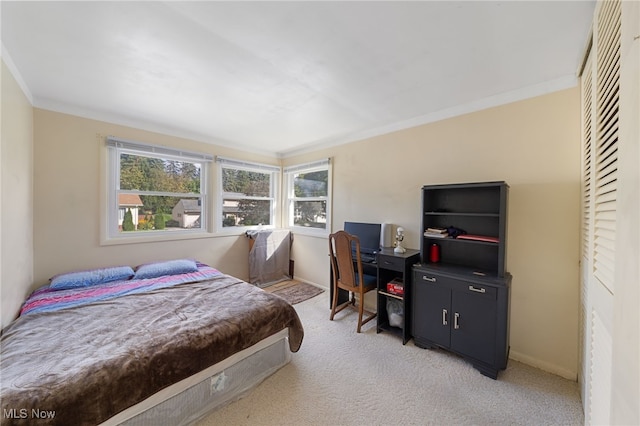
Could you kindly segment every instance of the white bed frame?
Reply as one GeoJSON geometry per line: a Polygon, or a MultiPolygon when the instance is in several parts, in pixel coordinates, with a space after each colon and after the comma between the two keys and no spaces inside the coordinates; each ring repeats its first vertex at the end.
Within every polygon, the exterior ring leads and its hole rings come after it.
{"type": "Polygon", "coordinates": [[[288,329],[284,329],[246,349],[200,372],[162,390],[143,401],[119,413],[102,424],[106,426],[117,425],[135,426],[142,425],[191,425],[222,406],[241,398],[247,394],[266,378],[292,360],[288,342],[288,329]]]}

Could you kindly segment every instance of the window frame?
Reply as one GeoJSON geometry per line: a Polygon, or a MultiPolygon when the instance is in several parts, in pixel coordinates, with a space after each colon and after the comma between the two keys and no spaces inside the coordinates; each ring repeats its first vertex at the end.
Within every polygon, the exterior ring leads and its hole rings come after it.
{"type": "Polygon", "coordinates": [[[332,218],[332,160],[329,158],[313,162],[298,164],[284,167],[283,172],[285,187],[284,191],[283,208],[286,226],[293,232],[297,233],[310,235],[325,236],[331,234],[332,218]],[[325,228],[320,228],[300,226],[294,223],[295,218],[294,209],[296,201],[326,201],[326,223],[325,228]],[[327,195],[318,197],[296,197],[295,192],[294,179],[297,174],[314,172],[327,170],[327,195]]]}
{"type": "Polygon", "coordinates": [[[279,166],[247,161],[243,161],[220,156],[216,156],[217,180],[217,205],[215,217],[215,229],[218,234],[232,234],[245,233],[246,231],[258,229],[269,229],[276,228],[278,221],[278,210],[280,181],[280,177],[283,169],[279,166]],[[266,224],[245,226],[233,226],[223,227],[224,213],[224,199],[241,200],[270,200],[270,223],[266,224]],[[223,171],[224,168],[260,173],[269,174],[270,178],[269,197],[249,196],[240,196],[236,193],[224,192],[223,171]]]}
{"type": "Polygon", "coordinates": [[[211,212],[212,208],[209,195],[209,182],[210,164],[213,160],[213,155],[176,149],[109,136],[106,139],[106,180],[105,184],[106,194],[106,202],[103,210],[103,231],[101,235],[101,244],[109,244],[132,243],[205,237],[210,235],[211,212]],[[153,195],[192,198],[200,199],[201,210],[200,219],[201,226],[197,228],[189,228],[173,230],[150,230],[130,232],[119,232],[119,194],[153,195]],[[120,163],[122,154],[128,154],[144,157],[200,164],[200,193],[124,190],[120,189],[120,163]]]}

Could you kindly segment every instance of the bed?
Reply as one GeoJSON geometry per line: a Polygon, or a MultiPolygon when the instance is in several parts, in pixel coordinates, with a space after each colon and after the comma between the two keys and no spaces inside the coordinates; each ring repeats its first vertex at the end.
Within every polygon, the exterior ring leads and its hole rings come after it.
{"type": "Polygon", "coordinates": [[[2,424],[62,424],[66,425],[125,424],[189,424],[217,407],[242,394],[289,361],[291,352],[297,352],[302,342],[304,331],[294,308],[283,299],[196,261],[194,271],[145,278],[137,275],[123,279],[70,288],[52,289],[50,285],[37,290],[25,301],[19,317],[2,331],[0,364],[2,424]]]}

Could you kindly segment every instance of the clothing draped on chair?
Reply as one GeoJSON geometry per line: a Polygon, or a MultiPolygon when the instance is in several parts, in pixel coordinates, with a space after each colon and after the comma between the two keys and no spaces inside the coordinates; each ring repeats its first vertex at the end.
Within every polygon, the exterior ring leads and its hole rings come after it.
{"type": "Polygon", "coordinates": [[[287,229],[267,229],[265,230],[247,231],[246,235],[252,240],[249,255],[249,282],[260,287],[265,287],[292,278],[289,273],[291,239],[291,232],[287,229]]]}

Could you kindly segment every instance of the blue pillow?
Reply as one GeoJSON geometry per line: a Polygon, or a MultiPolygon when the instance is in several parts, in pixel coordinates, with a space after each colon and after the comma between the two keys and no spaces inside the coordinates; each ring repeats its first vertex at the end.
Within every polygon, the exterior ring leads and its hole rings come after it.
{"type": "Polygon", "coordinates": [[[134,272],[132,268],[128,266],[113,267],[80,271],[61,274],[55,276],[51,279],[50,288],[57,289],[66,289],[77,288],[107,283],[120,280],[126,280],[134,276],[134,272]]]}
{"type": "Polygon", "coordinates": [[[186,259],[180,259],[176,260],[172,260],[141,265],[136,268],[134,279],[143,279],[154,278],[166,275],[175,275],[193,272],[198,270],[196,262],[194,260],[186,259]]]}

